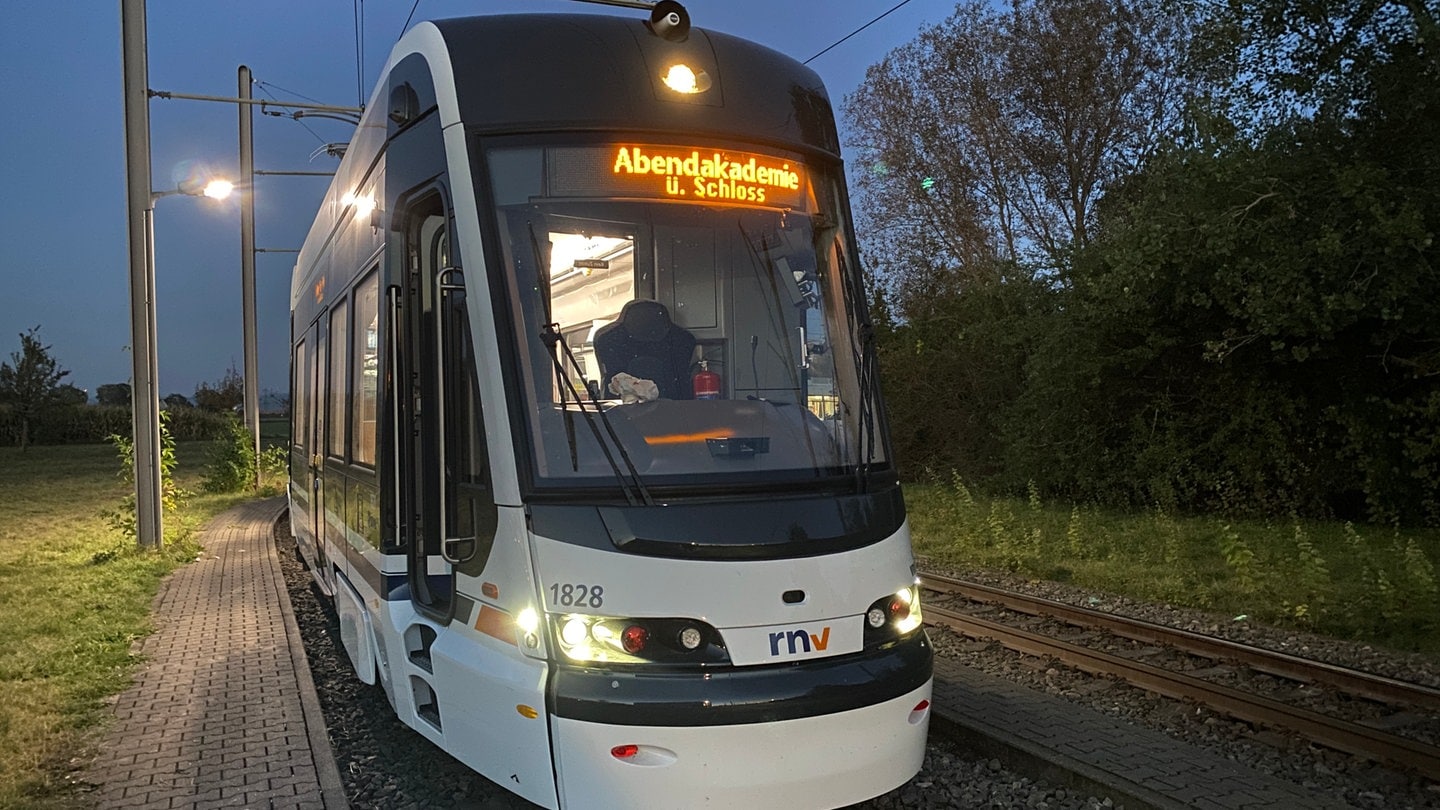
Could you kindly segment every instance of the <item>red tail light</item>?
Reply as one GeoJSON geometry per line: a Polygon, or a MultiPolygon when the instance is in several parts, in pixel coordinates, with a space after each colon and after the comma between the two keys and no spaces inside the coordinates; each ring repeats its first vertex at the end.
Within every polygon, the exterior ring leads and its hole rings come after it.
{"type": "Polygon", "coordinates": [[[644,627],[637,625],[630,625],[625,628],[621,635],[622,646],[627,653],[636,654],[644,650],[648,640],[649,633],[644,627]]]}
{"type": "Polygon", "coordinates": [[[639,751],[638,745],[634,744],[617,745],[611,749],[611,756],[620,759],[627,759],[635,757],[639,751]]]}

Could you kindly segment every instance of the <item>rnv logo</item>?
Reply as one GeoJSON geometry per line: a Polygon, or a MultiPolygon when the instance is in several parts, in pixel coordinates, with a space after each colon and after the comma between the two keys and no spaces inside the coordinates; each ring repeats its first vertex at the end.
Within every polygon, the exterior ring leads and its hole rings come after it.
{"type": "Polygon", "coordinates": [[[787,645],[786,654],[809,653],[813,651],[824,651],[828,646],[830,627],[826,625],[819,636],[802,629],[769,633],[770,651],[771,656],[782,655],[781,644],[787,645]]]}

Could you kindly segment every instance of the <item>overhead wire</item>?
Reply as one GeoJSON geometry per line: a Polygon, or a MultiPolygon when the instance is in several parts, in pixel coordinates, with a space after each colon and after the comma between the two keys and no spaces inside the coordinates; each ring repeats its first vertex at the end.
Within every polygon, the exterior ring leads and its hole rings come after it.
{"type": "Polygon", "coordinates": [[[408,29],[410,23],[420,3],[420,0],[415,0],[404,24],[401,29],[400,34],[396,36],[398,41],[399,36],[403,36],[404,32],[408,29]]]}
{"type": "Polygon", "coordinates": [[[363,81],[364,73],[364,60],[363,29],[364,25],[363,10],[363,0],[352,0],[352,11],[354,20],[356,63],[357,98],[357,106],[363,106],[365,101],[363,81]]]}
{"type": "Polygon", "coordinates": [[[279,91],[293,96],[303,100],[322,105],[326,103],[320,100],[280,86],[270,82],[266,82],[258,79],[253,79],[255,84],[268,88],[272,88],[279,91]]]}
{"type": "MultiPolygon", "coordinates": [[[[278,90],[316,103],[321,103],[314,99],[308,98],[293,91],[286,90],[275,85],[252,78],[252,83],[256,86],[272,100],[280,101],[269,88],[273,87],[278,90]]],[[[292,118],[303,127],[322,144],[328,144],[328,142],[299,118],[291,116],[292,118]]]]}
{"type": "Polygon", "coordinates": [[[866,29],[872,25],[912,1],[910,0],[902,0],[897,5],[866,23],[842,38],[804,61],[803,64],[808,64],[866,29]]]}

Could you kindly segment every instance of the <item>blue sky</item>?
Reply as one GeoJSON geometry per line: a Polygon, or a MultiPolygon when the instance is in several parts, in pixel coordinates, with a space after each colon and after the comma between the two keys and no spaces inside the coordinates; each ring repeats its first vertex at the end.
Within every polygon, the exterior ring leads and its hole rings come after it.
{"type": "MultiPolygon", "coordinates": [[[[19,333],[37,325],[73,384],[90,391],[131,377],[119,0],[7,0],[0,32],[0,74],[9,99],[0,121],[0,180],[4,208],[0,218],[0,360],[19,350],[19,333]]],[[[148,0],[149,87],[156,90],[231,97],[237,94],[237,67],[245,63],[277,98],[295,100],[286,90],[326,104],[356,105],[360,99],[353,0],[148,0]]],[[[199,382],[219,380],[230,366],[242,368],[238,202],[178,197],[159,200],[155,214],[160,392],[191,395],[199,382]]],[[[692,0],[686,4],[695,25],[745,37],[804,60],[897,4],[898,0],[692,0]]],[[[232,104],[154,99],[151,108],[153,190],[170,190],[189,161],[197,161],[226,176],[238,174],[237,114],[232,104]]],[[[952,0],[915,0],[810,64],[824,79],[836,105],[862,81],[866,67],[953,11],[952,0]]],[[[284,392],[288,386],[288,293],[293,254],[276,253],[257,256],[260,388],[284,392]]],[[[257,247],[298,249],[328,181],[315,178],[263,177],[256,180],[257,247]]],[[[326,142],[348,140],[349,126],[310,118],[305,123],[255,114],[256,169],[330,171],[335,160],[310,156],[326,142]]],[[[415,0],[369,0],[363,4],[364,91],[367,96],[415,0]]],[[[515,11],[641,14],[637,11],[560,0],[420,0],[414,20],[515,11]]]]}

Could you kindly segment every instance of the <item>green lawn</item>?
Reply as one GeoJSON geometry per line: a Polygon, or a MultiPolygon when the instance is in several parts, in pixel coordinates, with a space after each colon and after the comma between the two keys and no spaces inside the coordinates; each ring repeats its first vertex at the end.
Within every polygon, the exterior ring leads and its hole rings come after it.
{"type": "MultiPolygon", "coordinates": [[[[67,776],[84,763],[85,750],[106,717],[104,699],[128,686],[138,660],[131,653],[132,642],[150,631],[149,610],[161,579],[174,568],[194,558],[199,550],[191,538],[205,521],[249,495],[192,496],[180,515],[166,515],[166,548],[159,552],[139,552],[104,520],[102,512],[119,506],[128,488],[118,475],[119,458],[111,445],[33,446],[23,455],[14,447],[0,447],[0,615],[4,616],[5,642],[0,648],[0,807],[66,807],[76,803],[67,776]]],[[[178,481],[187,489],[197,492],[209,445],[196,443],[180,445],[178,481]]]]}
{"type": "Polygon", "coordinates": [[[1117,513],[1092,507],[1043,503],[1040,498],[988,498],[956,481],[906,485],[906,498],[917,554],[958,567],[1002,570],[1141,599],[1210,610],[1223,615],[1317,631],[1334,636],[1369,641],[1404,650],[1440,653],[1440,589],[1437,585],[1436,561],[1440,559],[1440,532],[1294,520],[1264,521],[1175,516],[1158,509],[1142,514],[1117,513]]]}

